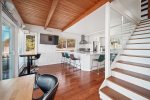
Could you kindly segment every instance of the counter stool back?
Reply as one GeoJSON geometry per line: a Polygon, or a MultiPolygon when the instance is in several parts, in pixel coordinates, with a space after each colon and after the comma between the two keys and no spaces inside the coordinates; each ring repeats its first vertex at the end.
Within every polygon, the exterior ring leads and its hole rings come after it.
{"type": "Polygon", "coordinates": [[[81,71],[81,66],[80,59],[79,58],[75,58],[74,54],[70,54],[70,58],[74,63],[74,67],[78,67],[79,65],[80,69],[81,71]],[[78,65],[76,61],[79,61],[79,63],[78,65]]]}
{"type": "Polygon", "coordinates": [[[101,67],[101,63],[105,60],[105,55],[103,54],[104,55],[100,55],[98,59],[93,59],[92,64],[91,71],[92,69],[94,60],[95,61],[97,62],[97,71],[99,74],[99,63],[101,67]]]}
{"type": "Polygon", "coordinates": [[[66,63],[70,65],[71,62],[70,57],[68,53],[65,53],[65,55],[66,63]]]}

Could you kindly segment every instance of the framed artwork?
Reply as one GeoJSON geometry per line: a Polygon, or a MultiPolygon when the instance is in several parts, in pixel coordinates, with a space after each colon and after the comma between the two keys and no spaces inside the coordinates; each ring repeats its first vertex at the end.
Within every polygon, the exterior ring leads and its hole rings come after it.
{"type": "Polygon", "coordinates": [[[75,48],[75,39],[67,39],[67,48],[75,48]]]}
{"type": "Polygon", "coordinates": [[[66,42],[67,42],[65,38],[59,38],[59,39],[58,43],[57,48],[61,49],[66,48],[66,42]]]}
{"type": "Polygon", "coordinates": [[[75,39],[68,39],[60,37],[58,43],[57,48],[60,49],[64,49],[75,48],[75,39]]]}

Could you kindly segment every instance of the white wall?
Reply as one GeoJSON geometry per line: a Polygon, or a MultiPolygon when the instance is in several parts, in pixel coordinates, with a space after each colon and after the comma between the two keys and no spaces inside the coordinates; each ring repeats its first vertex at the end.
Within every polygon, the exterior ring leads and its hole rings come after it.
{"type": "Polygon", "coordinates": [[[123,15],[130,19],[134,20],[135,23],[139,23],[141,14],[141,0],[113,0],[111,3],[111,7],[122,14],[123,15]]]}
{"type": "Polygon", "coordinates": [[[61,62],[61,53],[57,51],[55,50],[57,50],[56,45],[50,45],[40,44],[40,33],[48,34],[59,35],[61,37],[69,38],[77,40],[76,41],[76,49],[78,48],[78,44],[80,40],[80,35],[78,35],[70,33],[64,33],[57,29],[55,29],[49,28],[45,30],[44,27],[40,26],[38,26],[26,24],[26,29],[27,29],[31,32],[33,32],[37,33],[37,39],[38,37],[37,46],[38,52],[41,53],[41,56],[39,60],[38,59],[38,64],[39,66],[44,65],[56,64],[61,62]]]}

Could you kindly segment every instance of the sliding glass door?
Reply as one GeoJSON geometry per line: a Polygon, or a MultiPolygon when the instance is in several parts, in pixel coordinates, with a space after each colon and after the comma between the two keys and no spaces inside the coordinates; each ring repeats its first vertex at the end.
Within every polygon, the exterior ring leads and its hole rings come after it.
{"type": "Polygon", "coordinates": [[[3,81],[5,79],[7,79],[12,78],[14,75],[14,55],[15,57],[14,52],[14,29],[15,29],[13,25],[8,22],[8,21],[3,18],[2,19],[2,33],[0,37],[2,37],[1,41],[0,41],[2,44],[2,49],[1,47],[2,51],[1,49],[2,53],[2,64],[1,73],[3,81]]]}

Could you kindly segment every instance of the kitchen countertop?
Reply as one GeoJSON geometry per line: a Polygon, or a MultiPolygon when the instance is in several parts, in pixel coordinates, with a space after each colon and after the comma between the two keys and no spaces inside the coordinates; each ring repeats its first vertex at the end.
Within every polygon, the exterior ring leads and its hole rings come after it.
{"type": "Polygon", "coordinates": [[[78,51],[74,52],[71,53],[78,53],[90,55],[95,55],[102,54],[106,54],[103,52],[81,52],[78,51]]]}
{"type": "Polygon", "coordinates": [[[62,51],[55,51],[58,52],[64,52],[73,53],[77,53],[89,55],[96,55],[101,54],[105,54],[105,52],[89,52],[77,51],[67,51],[69,50],[65,51],[64,50],[62,51]]]}

